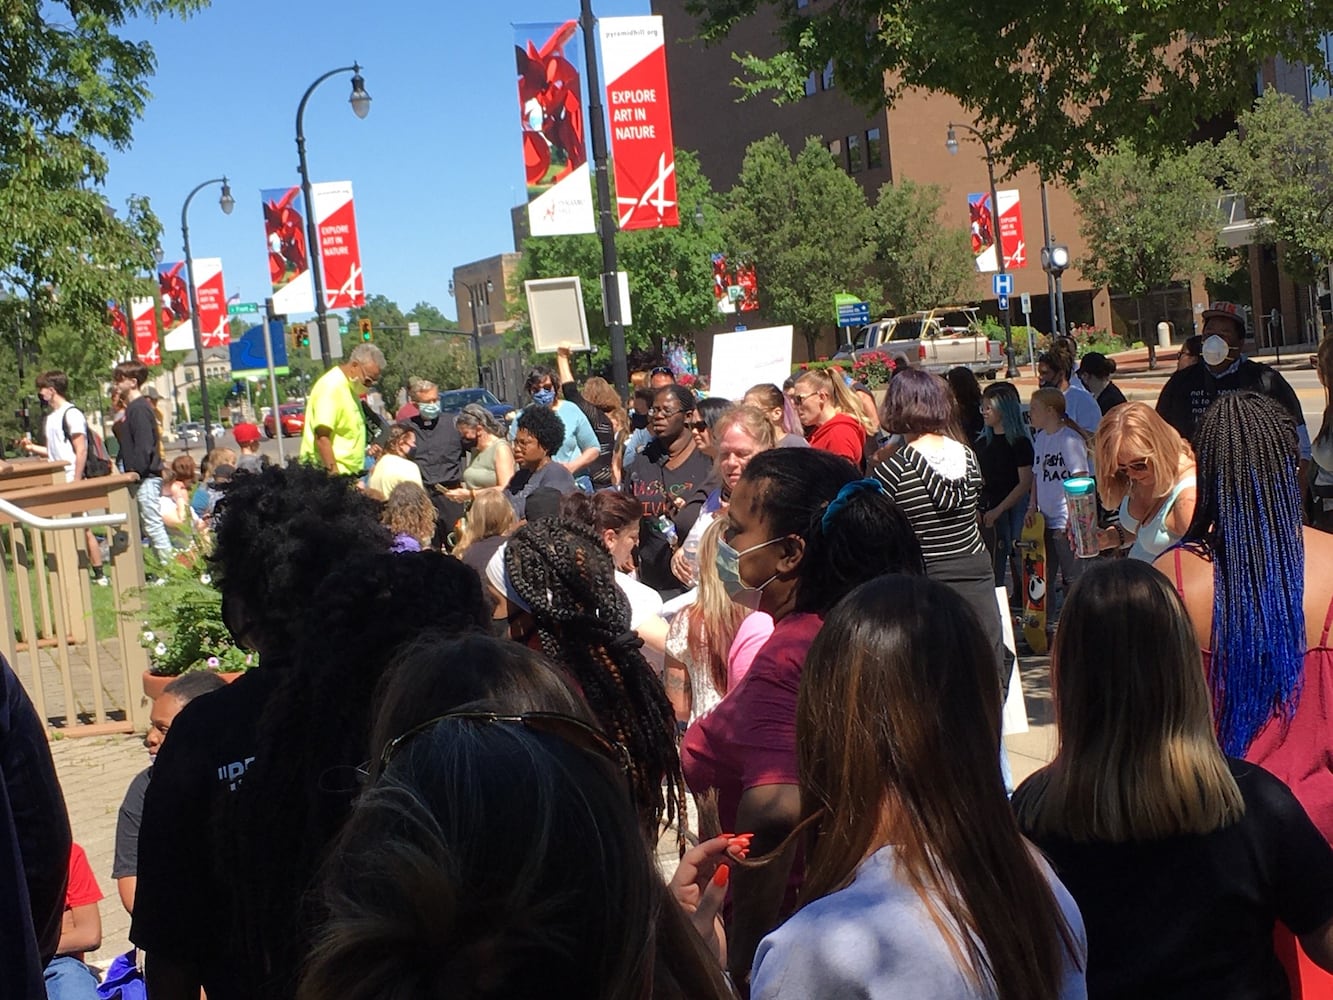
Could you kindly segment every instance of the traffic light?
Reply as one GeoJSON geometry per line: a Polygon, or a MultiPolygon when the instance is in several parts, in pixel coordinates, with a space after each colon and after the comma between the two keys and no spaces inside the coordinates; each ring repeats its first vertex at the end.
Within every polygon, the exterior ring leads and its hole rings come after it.
{"type": "Polygon", "coordinates": [[[291,325],[291,330],[295,346],[301,348],[308,348],[310,343],[308,328],[307,324],[301,323],[291,325]]]}
{"type": "Polygon", "coordinates": [[[371,342],[373,339],[373,327],[372,320],[368,318],[363,318],[359,320],[359,326],[362,342],[371,342]]]}

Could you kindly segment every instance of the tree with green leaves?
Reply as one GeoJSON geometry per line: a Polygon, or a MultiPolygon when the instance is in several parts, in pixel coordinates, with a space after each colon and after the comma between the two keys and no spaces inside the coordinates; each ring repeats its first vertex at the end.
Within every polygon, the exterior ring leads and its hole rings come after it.
{"type": "Polygon", "coordinates": [[[998,155],[1013,167],[1035,164],[1044,176],[1071,176],[1125,139],[1139,149],[1181,148],[1198,123],[1248,105],[1257,69],[1267,56],[1324,68],[1321,42],[1333,21],[1333,0],[1309,0],[1299,3],[1220,3],[1197,0],[1143,0],[960,4],[951,0],[848,0],[835,4],[806,5],[785,0],[686,0],[686,9],[702,19],[701,34],[719,41],[735,23],[771,5],[779,20],[779,53],[744,53],[738,57],[745,70],[743,92],[777,94],[780,100],[801,98],[803,77],[832,61],[837,86],[866,109],[880,109],[910,87],[953,96],[983,131],[1001,137],[998,155]]]}
{"type": "MultiPolygon", "coordinates": [[[[722,249],[723,239],[719,199],[701,171],[695,154],[677,149],[675,156],[677,196],[681,219],[678,227],[616,232],[618,266],[627,273],[630,287],[632,323],[625,330],[628,349],[658,354],[666,341],[688,338],[717,320],[711,288],[711,254],[722,249]]],[[[600,242],[596,235],[528,238],[524,243],[523,260],[511,298],[516,302],[521,319],[527,318],[523,282],[530,279],[579,275],[596,368],[609,361],[609,341],[603,316],[600,276],[602,265],[600,242]]],[[[506,339],[515,346],[520,346],[525,330],[506,339]]]]}
{"type": "Polygon", "coordinates": [[[834,295],[851,292],[875,306],[879,298],[874,271],[874,219],[861,187],[837,165],[819,139],[812,136],[795,158],[779,135],[772,135],[748,146],[737,182],[731,192],[725,220],[728,256],[755,264],[761,318],[774,324],[792,324],[805,338],[810,358],[814,358],[820,331],[834,325],[834,295]]]}
{"type": "Polygon", "coordinates": [[[1223,140],[1222,149],[1228,186],[1245,197],[1249,217],[1263,220],[1263,236],[1276,243],[1285,268],[1296,280],[1308,283],[1327,278],[1333,257],[1333,99],[1316,100],[1307,108],[1288,95],[1269,89],[1238,119],[1238,129],[1223,140]]]}
{"type": "Polygon", "coordinates": [[[420,302],[405,314],[397,303],[383,295],[369,295],[364,306],[349,310],[343,345],[344,357],[362,340],[358,325],[361,319],[371,319],[373,340],[386,355],[386,365],[380,380],[381,391],[392,409],[400,391],[405,390],[409,379],[415,376],[433,381],[443,389],[475,386],[477,382],[476,364],[470,336],[459,334],[442,334],[430,331],[457,330],[458,325],[430,303],[420,302]],[[423,330],[418,337],[408,336],[408,322],[418,322],[423,330]]]}
{"type": "Polygon", "coordinates": [[[1100,158],[1072,189],[1081,219],[1080,231],[1090,250],[1078,264],[1084,276],[1096,285],[1105,285],[1135,298],[1143,331],[1142,308],[1148,293],[1197,274],[1216,279],[1228,274],[1227,253],[1220,240],[1222,222],[1218,208],[1220,192],[1212,179],[1216,174],[1214,149],[1203,145],[1182,153],[1169,153],[1153,158],[1137,153],[1124,141],[1113,152],[1100,158]]]}
{"type": "MultiPolygon", "coordinates": [[[[6,238],[0,241],[0,283],[6,295],[0,305],[0,354],[17,360],[20,330],[28,366],[64,366],[75,385],[99,384],[124,342],[110,328],[106,304],[152,293],[153,253],[162,229],[145,198],[131,197],[119,215],[100,193],[107,171],[106,150],[126,148],[149,95],[147,85],[155,66],[151,46],[125,38],[126,23],[137,17],[185,16],[207,5],[207,0],[101,0],[93,4],[63,0],[6,0],[0,7],[0,215],[6,238]]],[[[17,365],[0,365],[0,392],[17,399],[17,365]]],[[[6,433],[15,427],[9,409],[0,413],[0,425],[6,433]]]]}
{"type": "Polygon", "coordinates": [[[973,298],[976,267],[968,234],[961,229],[948,227],[941,222],[943,195],[938,185],[920,185],[907,178],[880,187],[873,211],[875,257],[878,273],[882,276],[885,302],[900,314],[967,300],[973,298]]]}

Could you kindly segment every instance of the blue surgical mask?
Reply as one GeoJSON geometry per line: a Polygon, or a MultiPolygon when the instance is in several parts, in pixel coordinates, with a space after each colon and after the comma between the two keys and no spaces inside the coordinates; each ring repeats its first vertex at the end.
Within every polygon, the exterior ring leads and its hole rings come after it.
{"type": "Polygon", "coordinates": [[[437,402],[431,402],[429,403],[418,403],[418,409],[421,416],[428,421],[437,419],[441,412],[441,405],[437,402]]]}
{"type": "Polygon", "coordinates": [[[549,406],[555,401],[556,395],[554,389],[538,389],[532,393],[532,397],[535,403],[541,406],[549,406]]]}
{"type": "Polygon", "coordinates": [[[758,610],[764,589],[778,576],[776,572],[759,587],[750,587],[741,577],[739,565],[742,556],[782,540],[781,538],[775,538],[739,551],[724,540],[719,539],[715,566],[720,580],[730,599],[735,603],[750,610],[758,610]]]}

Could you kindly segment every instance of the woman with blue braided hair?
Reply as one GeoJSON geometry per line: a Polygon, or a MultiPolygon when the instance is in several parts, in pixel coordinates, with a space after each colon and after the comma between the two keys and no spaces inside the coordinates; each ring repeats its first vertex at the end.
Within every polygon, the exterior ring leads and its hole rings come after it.
{"type": "Polygon", "coordinates": [[[1154,564],[1175,581],[1201,642],[1219,742],[1226,753],[1263,766],[1289,786],[1324,836],[1333,843],[1333,684],[1333,537],[1302,525],[1297,469],[1298,441],[1294,420],[1282,406],[1255,392],[1242,392],[1219,397],[1204,414],[1194,440],[1198,465],[1197,509],[1180,547],[1161,555],[1154,564]]]}
{"type": "MultiPolygon", "coordinates": [[[[754,854],[765,855],[782,845],[801,817],[796,740],[797,695],[806,654],[831,606],[858,585],[883,573],[923,574],[925,568],[917,538],[907,518],[876,480],[861,479],[850,461],[821,449],[770,449],[751,459],[734,487],[716,562],[719,576],[735,603],[770,614],[775,624],[772,636],[757,654],[750,669],[713,710],[693,722],[681,744],[681,763],[687,786],[698,796],[716,793],[718,818],[725,831],[752,833],[754,854]]],[[[731,872],[732,907],[728,929],[728,963],[737,983],[747,978],[758,941],[793,910],[802,870],[791,850],[764,867],[731,872]]]]}

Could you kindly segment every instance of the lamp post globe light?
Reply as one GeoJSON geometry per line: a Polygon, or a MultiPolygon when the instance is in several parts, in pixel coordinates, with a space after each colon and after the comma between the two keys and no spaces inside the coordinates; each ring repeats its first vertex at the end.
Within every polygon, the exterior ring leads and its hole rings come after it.
{"type": "Polygon", "coordinates": [[[299,103],[296,118],[296,141],[306,217],[307,249],[313,279],[319,343],[322,362],[326,369],[332,364],[326,322],[327,314],[319,249],[318,234],[313,205],[303,125],[303,115],[309,99],[318,86],[329,78],[344,73],[352,73],[352,91],[348,101],[357,119],[364,119],[369,114],[371,98],[367,92],[359,64],[354,64],[328,71],[316,79],[306,90],[299,103]]]}
{"type": "Polygon", "coordinates": [[[1071,261],[1069,249],[1064,245],[1051,243],[1041,249],[1040,259],[1042,268],[1052,278],[1055,289],[1055,299],[1057,307],[1057,336],[1068,336],[1062,286],[1062,274],[1070,265],[1071,261]]]}
{"type": "Polygon", "coordinates": [[[188,210],[193,197],[202,189],[213,184],[220,184],[222,189],[219,204],[224,214],[230,215],[235,204],[227,178],[223,176],[200,183],[186,197],[181,214],[181,225],[187,272],[187,280],[194,348],[196,355],[200,385],[202,417],[206,442],[212,442],[212,432],[201,330],[188,225],[188,210]]]}
{"type": "MultiPolygon", "coordinates": [[[[1000,275],[1008,274],[1007,270],[1001,233],[1000,216],[994,171],[994,156],[985,136],[975,128],[966,124],[957,125],[950,121],[946,134],[946,149],[950,155],[958,155],[959,145],[956,129],[961,128],[975,136],[983,148],[986,160],[993,229],[992,237],[996,252],[998,271],[1000,275]]],[[[1005,334],[1005,349],[1007,362],[1006,377],[1012,379],[1019,375],[1013,343],[1008,300],[1001,312],[1005,334]]]]}
{"type": "MultiPolygon", "coordinates": [[[[478,387],[482,387],[483,379],[482,362],[480,348],[480,331],[476,314],[477,301],[480,294],[480,285],[475,286],[459,280],[458,284],[467,290],[470,310],[472,329],[472,340],[474,351],[474,358],[477,371],[478,387]]],[[[493,279],[487,278],[485,284],[485,292],[489,295],[494,289],[493,279]]],[[[450,278],[448,289],[450,295],[456,297],[455,286],[455,280],[450,278]]]]}

